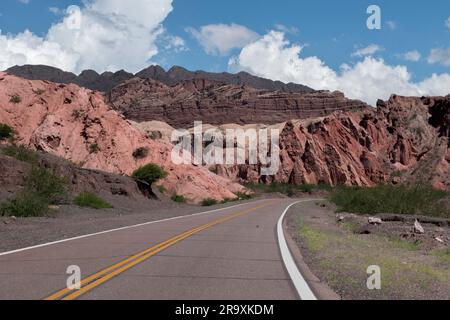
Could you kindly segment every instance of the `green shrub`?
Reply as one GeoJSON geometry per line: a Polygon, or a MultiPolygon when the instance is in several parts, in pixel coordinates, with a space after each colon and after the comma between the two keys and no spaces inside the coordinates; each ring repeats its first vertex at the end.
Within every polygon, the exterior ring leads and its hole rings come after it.
{"type": "Polygon", "coordinates": [[[411,214],[426,215],[450,218],[450,208],[445,206],[445,199],[449,197],[448,192],[437,190],[430,186],[420,185],[411,186],[403,185],[380,185],[372,188],[350,187],[337,187],[330,195],[330,200],[336,204],[339,212],[345,212],[365,214],[394,213],[392,214],[411,214]]]}
{"type": "Polygon", "coordinates": [[[180,195],[174,194],[171,198],[172,201],[179,203],[186,203],[186,199],[185,197],[180,195]]]}
{"type": "Polygon", "coordinates": [[[37,165],[39,161],[39,159],[38,154],[34,151],[22,145],[19,146],[15,145],[9,145],[4,148],[2,152],[3,154],[14,158],[20,161],[26,162],[33,165],[37,165]]]}
{"type": "Polygon", "coordinates": [[[147,157],[149,152],[148,148],[142,147],[141,147],[137,149],[133,152],[133,157],[136,159],[143,159],[147,157]]]}
{"type": "Polygon", "coordinates": [[[167,189],[163,186],[162,185],[158,186],[158,188],[159,192],[163,194],[167,192],[167,189]]]}
{"type": "Polygon", "coordinates": [[[74,199],[74,204],[80,207],[86,208],[101,209],[108,209],[113,208],[113,206],[101,198],[96,195],[92,193],[86,192],[84,192],[80,194],[74,199]]]}
{"type": "Polygon", "coordinates": [[[92,154],[98,153],[99,151],[99,147],[97,143],[93,143],[95,144],[91,144],[89,148],[89,152],[92,154]]]}
{"type": "Polygon", "coordinates": [[[315,187],[315,185],[309,184],[305,184],[297,186],[298,190],[303,193],[310,193],[314,191],[315,187]]]}
{"type": "Polygon", "coordinates": [[[155,164],[148,164],[138,169],[132,174],[132,178],[137,181],[145,183],[151,185],[159,180],[164,178],[167,177],[167,173],[159,166],[155,164]]]}
{"type": "Polygon", "coordinates": [[[5,124],[1,124],[0,122],[0,141],[8,139],[12,139],[14,136],[14,132],[13,128],[5,124]]]}
{"type": "Polygon", "coordinates": [[[21,102],[22,100],[20,96],[18,95],[12,95],[10,98],[10,103],[17,104],[21,102]]]}
{"type": "Polygon", "coordinates": [[[49,209],[49,202],[43,197],[36,193],[26,191],[19,194],[14,198],[8,201],[0,206],[0,215],[5,216],[28,217],[35,217],[42,216],[48,213],[49,209]]]}
{"type": "Polygon", "coordinates": [[[203,205],[201,206],[211,206],[219,204],[217,203],[219,202],[215,199],[209,198],[207,198],[203,200],[201,204],[203,205]]]}
{"type": "Polygon", "coordinates": [[[55,205],[67,201],[66,184],[66,180],[56,175],[51,171],[47,169],[39,167],[33,167],[28,177],[27,176],[26,186],[27,190],[38,195],[39,196],[47,200],[49,204],[55,205]]]}

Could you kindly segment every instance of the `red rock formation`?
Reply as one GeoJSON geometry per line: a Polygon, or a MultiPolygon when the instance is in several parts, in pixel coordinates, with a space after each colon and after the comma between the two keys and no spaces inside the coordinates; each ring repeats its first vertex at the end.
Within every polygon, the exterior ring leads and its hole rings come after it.
{"type": "Polygon", "coordinates": [[[297,122],[291,121],[284,125],[280,140],[281,160],[281,168],[277,175],[272,177],[263,177],[259,175],[260,170],[258,166],[242,166],[228,167],[220,166],[215,168],[218,173],[235,180],[257,183],[273,181],[298,184],[309,183],[342,184],[367,186],[387,182],[411,181],[431,184],[442,189],[449,189],[450,185],[449,113],[450,107],[450,96],[444,97],[418,98],[393,96],[388,102],[378,102],[378,109],[355,113],[338,112],[327,117],[297,122]]]}
{"type": "Polygon", "coordinates": [[[172,145],[165,142],[153,141],[140,132],[115,111],[110,109],[101,94],[73,85],[58,84],[42,81],[29,81],[0,72],[0,123],[5,123],[13,127],[18,133],[18,143],[62,157],[84,168],[93,169],[122,174],[130,174],[140,166],[151,162],[159,164],[170,174],[163,182],[169,193],[177,193],[194,202],[198,202],[206,198],[214,198],[219,199],[234,198],[234,192],[243,191],[243,187],[231,182],[225,178],[214,175],[205,168],[190,166],[175,166],[172,162],[170,156],[172,145]],[[133,158],[133,152],[140,147],[149,149],[147,158],[142,159],[133,158]]]}
{"type": "Polygon", "coordinates": [[[148,79],[134,78],[114,88],[110,94],[110,102],[113,108],[122,112],[128,119],[140,122],[156,120],[165,122],[177,128],[193,126],[194,121],[200,121],[211,124],[235,123],[240,124],[257,123],[274,124],[294,119],[323,116],[339,110],[344,111],[354,111],[367,109],[367,105],[360,101],[346,99],[342,93],[338,92],[333,93],[320,91],[305,93],[290,93],[279,91],[271,91],[259,90],[245,86],[228,85],[202,79],[186,81],[170,86],[148,79]]]}

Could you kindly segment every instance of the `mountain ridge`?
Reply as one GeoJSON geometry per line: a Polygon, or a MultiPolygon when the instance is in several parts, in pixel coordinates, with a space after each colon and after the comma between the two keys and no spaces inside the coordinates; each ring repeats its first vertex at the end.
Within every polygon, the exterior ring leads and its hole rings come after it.
{"type": "Polygon", "coordinates": [[[37,80],[68,84],[73,83],[86,88],[97,91],[108,92],[117,86],[132,78],[136,77],[155,80],[170,86],[175,85],[180,82],[188,80],[201,79],[236,85],[245,85],[253,87],[257,89],[275,91],[293,92],[298,93],[314,92],[314,90],[304,85],[291,83],[284,83],[280,81],[275,81],[252,75],[246,72],[241,72],[234,74],[226,72],[220,73],[215,73],[203,71],[191,71],[179,66],[174,66],[167,71],[159,65],[152,65],[142,70],[135,74],[130,73],[124,70],[120,70],[116,72],[104,72],[100,74],[93,70],[84,70],[78,75],[54,67],[43,65],[27,65],[19,66],[15,65],[4,72],[29,80],[37,80]]]}

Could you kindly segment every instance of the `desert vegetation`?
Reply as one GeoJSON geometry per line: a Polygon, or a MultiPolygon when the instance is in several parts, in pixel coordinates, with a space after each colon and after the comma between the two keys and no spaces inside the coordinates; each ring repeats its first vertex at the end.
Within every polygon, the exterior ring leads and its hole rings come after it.
{"type": "Polygon", "coordinates": [[[146,165],[138,169],[132,174],[132,178],[137,181],[146,184],[151,185],[159,180],[164,178],[167,177],[167,172],[164,171],[161,167],[156,164],[151,163],[151,164],[146,165]]]}
{"type": "Polygon", "coordinates": [[[207,206],[213,206],[218,204],[219,202],[215,199],[209,198],[204,199],[201,203],[201,205],[206,207],[207,206]]]}
{"type": "Polygon", "coordinates": [[[113,208],[113,206],[95,194],[88,192],[83,192],[78,195],[74,200],[74,204],[78,206],[83,208],[102,209],[106,209],[113,208]]]}
{"type": "Polygon", "coordinates": [[[22,100],[22,99],[19,95],[15,94],[16,95],[12,95],[10,98],[10,103],[17,104],[19,104],[22,100]]]}
{"type": "Polygon", "coordinates": [[[57,205],[63,203],[67,200],[66,183],[64,179],[56,175],[51,171],[45,168],[38,166],[33,166],[28,176],[27,176],[24,190],[11,199],[4,203],[0,207],[0,215],[5,216],[28,217],[34,217],[46,215],[49,211],[51,205],[57,205]]]}
{"type": "Polygon", "coordinates": [[[14,137],[14,132],[13,128],[5,124],[1,124],[0,122],[0,141],[4,140],[11,139],[14,137]]]}
{"type": "Polygon", "coordinates": [[[133,157],[136,159],[143,159],[147,157],[149,152],[148,148],[144,147],[141,147],[137,149],[133,152],[133,157]]]}
{"type": "Polygon", "coordinates": [[[186,198],[183,196],[176,194],[174,194],[171,198],[171,200],[177,203],[186,203],[186,198]]]}
{"type": "Polygon", "coordinates": [[[261,193],[280,193],[291,197],[298,193],[310,193],[316,190],[331,190],[331,186],[325,185],[319,185],[307,184],[297,185],[282,183],[273,183],[269,184],[246,184],[245,186],[250,189],[256,192],[261,193]]]}
{"type": "Polygon", "coordinates": [[[385,213],[402,214],[421,215],[450,218],[450,208],[448,207],[449,193],[445,191],[437,190],[430,186],[422,185],[379,185],[371,188],[357,187],[339,187],[334,189],[329,196],[330,200],[337,205],[339,212],[344,212],[366,214],[374,214],[385,213]]]}

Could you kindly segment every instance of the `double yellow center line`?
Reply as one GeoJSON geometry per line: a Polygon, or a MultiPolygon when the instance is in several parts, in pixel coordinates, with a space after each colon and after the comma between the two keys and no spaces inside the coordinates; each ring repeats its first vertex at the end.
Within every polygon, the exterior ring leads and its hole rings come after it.
{"type": "Polygon", "coordinates": [[[257,210],[266,207],[272,203],[271,201],[264,204],[253,208],[244,210],[223,218],[211,222],[192,229],[180,234],[141,252],[135,254],[130,257],[87,277],[81,281],[81,289],[73,290],[66,288],[59,291],[44,299],[47,300],[74,300],[111,279],[140,263],[147,260],[158,253],[204,230],[257,210]]]}

